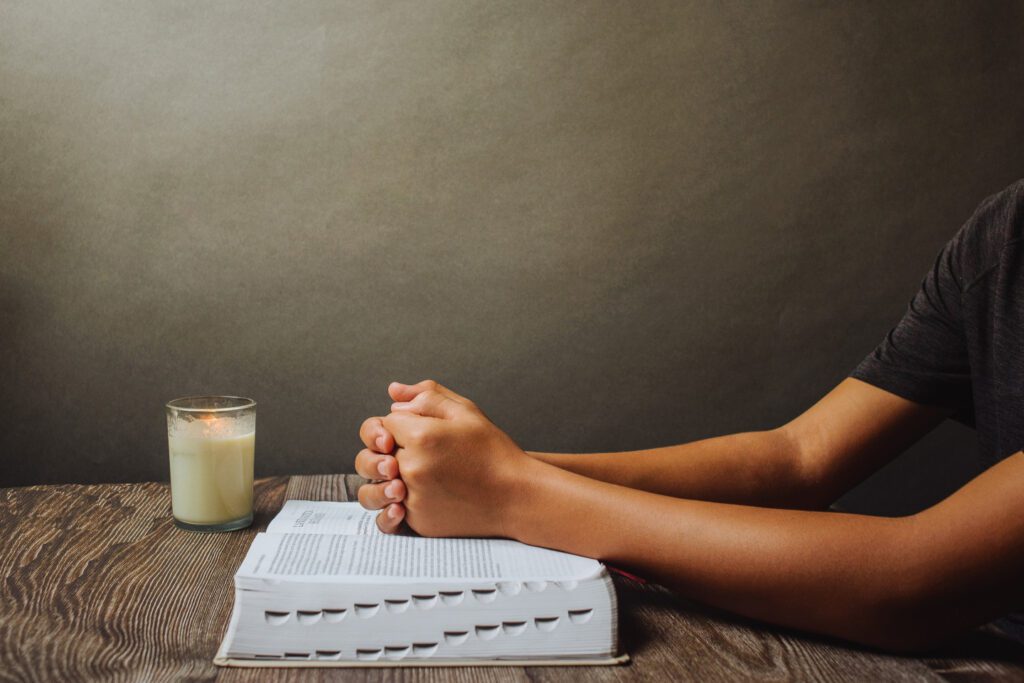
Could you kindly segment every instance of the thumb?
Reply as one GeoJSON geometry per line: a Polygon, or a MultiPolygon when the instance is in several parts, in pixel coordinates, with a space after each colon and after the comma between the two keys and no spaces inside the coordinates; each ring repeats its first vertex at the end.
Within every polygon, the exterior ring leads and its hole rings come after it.
{"type": "Polygon", "coordinates": [[[391,407],[392,412],[410,412],[422,416],[443,419],[453,418],[460,405],[439,391],[427,390],[418,394],[411,401],[397,402],[393,403],[391,407]]]}
{"type": "Polygon", "coordinates": [[[427,379],[412,385],[403,384],[399,382],[392,382],[388,388],[388,392],[393,401],[400,402],[407,402],[412,400],[421,393],[427,391],[434,391],[441,394],[458,403],[465,403],[466,399],[450,389],[433,380],[427,379]]]}

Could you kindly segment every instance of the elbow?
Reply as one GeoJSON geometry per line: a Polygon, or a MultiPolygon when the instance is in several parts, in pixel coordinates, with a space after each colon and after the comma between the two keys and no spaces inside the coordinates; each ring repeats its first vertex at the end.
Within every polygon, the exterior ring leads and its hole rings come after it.
{"type": "Polygon", "coordinates": [[[814,511],[828,511],[841,496],[862,480],[869,472],[858,471],[850,466],[851,458],[841,456],[833,451],[835,447],[830,444],[828,435],[820,428],[800,424],[794,421],[775,428],[768,432],[786,454],[787,475],[793,486],[795,492],[793,504],[788,507],[814,511]]]}
{"type": "Polygon", "coordinates": [[[828,475],[822,465],[822,458],[816,457],[814,448],[807,443],[807,439],[794,431],[789,423],[766,432],[777,443],[777,448],[788,456],[784,460],[783,470],[775,473],[780,479],[790,482],[785,508],[819,511],[828,510],[839,495],[834,492],[835,486],[830,483],[828,475]]]}

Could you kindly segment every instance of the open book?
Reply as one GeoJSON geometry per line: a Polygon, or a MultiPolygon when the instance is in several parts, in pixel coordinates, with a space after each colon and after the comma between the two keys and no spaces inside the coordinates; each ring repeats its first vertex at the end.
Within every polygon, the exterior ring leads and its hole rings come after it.
{"type": "Polygon", "coordinates": [[[366,666],[484,664],[597,664],[624,661],[617,654],[617,605],[613,584],[604,566],[595,560],[501,539],[435,539],[381,534],[375,526],[373,514],[352,503],[289,500],[264,533],[258,534],[236,574],[234,610],[215,664],[241,666],[366,666]]]}

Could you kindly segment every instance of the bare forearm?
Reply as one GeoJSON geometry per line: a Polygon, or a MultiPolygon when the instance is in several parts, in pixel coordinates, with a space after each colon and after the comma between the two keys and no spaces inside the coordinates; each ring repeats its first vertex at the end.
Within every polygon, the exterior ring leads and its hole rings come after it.
{"type": "Polygon", "coordinates": [[[535,459],[590,478],[664,495],[710,501],[774,507],[821,509],[919,438],[947,415],[944,409],[919,405],[849,377],[796,419],[778,429],[729,435],[681,445],[643,451],[586,455],[532,454],[535,459]]]}
{"type": "MultiPolygon", "coordinates": [[[[525,481],[514,514],[513,535],[521,541],[602,559],[664,583],[684,595],[754,618],[888,648],[905,648],[931,642],[947,625],[928,617],[927,606],[936,603],[955,613],[959,609],[953,594],[932,600],[927,587],[931,578],[917,518],[891,519],[832,513],[771,509],[675,499],[586,479],[571,473],[548,468],[525,481]]],[[[961,613],[976,608],[967,600],[961,613]]]]}
{"type": "Polygon", "coordinates": [[[736,434],[656,449],[614,453],[574,454],[530,453],[535,459],[592,479],[668,496],[712,501],[776,507],[813,508],[825,506],[832,501],[822,491],[811,486],[801,468],[797,445],[782,429],[736,434]]]}

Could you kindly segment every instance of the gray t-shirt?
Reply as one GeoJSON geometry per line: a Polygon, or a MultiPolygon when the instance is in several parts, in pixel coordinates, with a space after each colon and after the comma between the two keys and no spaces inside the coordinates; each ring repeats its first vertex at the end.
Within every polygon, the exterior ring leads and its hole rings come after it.
{"type": "Polygon", "coordinates": [[[980,455],[991,464],[1024,449],[1024,180],[1019,181],[985,200],[949,243],[943,248],[901,321],[850,375],[917,403],[949,407],[956,419],[977,429],[980,455]]]}

